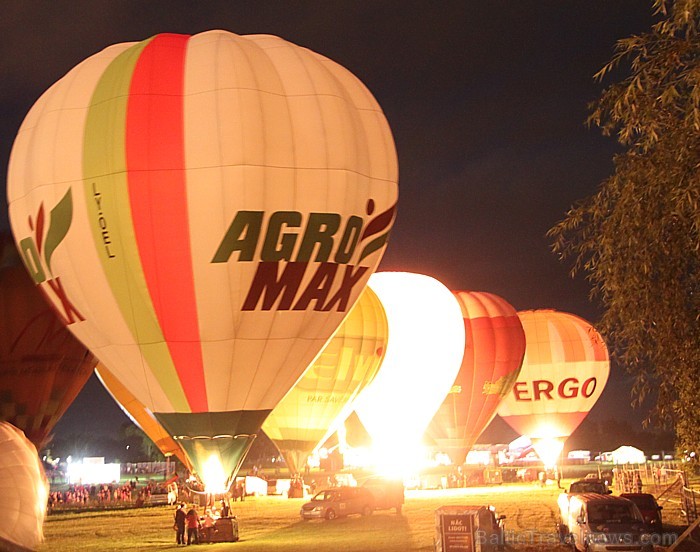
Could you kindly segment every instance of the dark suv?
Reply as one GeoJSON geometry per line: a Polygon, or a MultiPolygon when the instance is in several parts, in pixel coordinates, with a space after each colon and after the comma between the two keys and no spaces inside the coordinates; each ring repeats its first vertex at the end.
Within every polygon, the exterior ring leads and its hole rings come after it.
{"type": "Polygon", "coordinates": [[[331,520],[343,516],[354,514],[371,515],[375,507],[375,499],[370,491],[362,487],[351,487],[336,487],[320,491],[308,502],[301,506],[300,514],[303,520],[316,519],[324,519],[331,520]]]}
{"type": "Polygon", "coordinates": [[[404,485],[402,480],[380,477],[371,477],[362,483],[362,487],[370,491],[374,497],[375,501],[375,509],[388,509],[395,508],[397,514],[401,513],[404,500],[404,485]]]}

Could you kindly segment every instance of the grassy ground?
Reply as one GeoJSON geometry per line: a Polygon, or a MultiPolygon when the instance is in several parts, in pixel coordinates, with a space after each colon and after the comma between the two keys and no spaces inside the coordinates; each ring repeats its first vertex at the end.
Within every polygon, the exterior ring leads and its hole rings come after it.
{"type": "MultiPolygon", "coordinates": [[[[556,499],[560,492],[556,485],[543,489],[533,484],[512,484],[503,486],[427,491],[407,491],[403,514],[397,515],[391,511],[379,511],[368,517],[353,516],[332,521],[301,521],[298,510],[305,500],[279,497],[249,497],[243,502],[235,503],[234,514],[238,517],[241,541],[234,543],[205,544],[201,546],[213,552],[232,550],[239,552],[261,551],[310,552],[367,552],[371,551],[394,552],[432,551],[435,531],[435,510],[444,505],[494,505],[499,514],[506,514],[507,549],[520,552],[568,550],[555,542],[555,525],[558,519],[556,499]]],[[[39,550],[43,552],[176,550],[175,534],[172,529],[173,507],[158,507],[108,512],[63,513],[50,515],[45,524],[46,541],[39,550]]],[[[680,514],[671,503],[664,508],[666,530],[680,535],[684,527],[680,514]]],[[[677,549],[688,551],[700,549],[695,545],[685,545],[677,549]]]]}

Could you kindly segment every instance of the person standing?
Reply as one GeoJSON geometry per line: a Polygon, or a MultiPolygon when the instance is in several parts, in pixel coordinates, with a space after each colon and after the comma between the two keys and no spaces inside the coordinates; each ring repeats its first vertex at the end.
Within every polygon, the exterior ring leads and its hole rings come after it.
{"type": "Polygon", "coordinates": [[[202,523],[202,534],[204,542],[211,543],[214,532],[215,526],[215,521],[213,517],[210,509],[207,509],[202,523]]]}
{"type": "Polygon", "coordinates": [[[222,499],[220,503],[221,504],[221,508],[220,517],[224,518],[228,518],[230,515],[230,508],[227,500],[222,499]]]}
{"type": "Polygon", "coordinates": [[[176,530],[176,545],[185,544],[185,525],[186,521],[185,504],[181,503],[177,507],[174,518],[176,530]]]}
{"type": "Polygon", "coordinates": [[[199,544],[199,536],[198,532],[199,522],[198,515],[196,509],[193,504],[186,514],[187,538],[187,545],[194,544],[199,544]]]}

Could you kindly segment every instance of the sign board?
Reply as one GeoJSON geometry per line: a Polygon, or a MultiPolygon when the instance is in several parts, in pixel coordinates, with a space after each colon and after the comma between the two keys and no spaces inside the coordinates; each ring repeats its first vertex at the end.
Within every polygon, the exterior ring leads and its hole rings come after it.
{"type": "Polygon", "coordinates": [[[439,552],[477,552],[477,544],[474,539],[478,521],[478,507],[444,506],[436,510],[436,525],[435,550],[439,552]]]}

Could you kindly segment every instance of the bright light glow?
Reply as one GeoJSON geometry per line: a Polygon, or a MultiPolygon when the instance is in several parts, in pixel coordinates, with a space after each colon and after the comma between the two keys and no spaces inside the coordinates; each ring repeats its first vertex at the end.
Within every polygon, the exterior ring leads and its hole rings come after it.
{"type": "Polygon", "coordinates": [[[435,463],[438,465],[444,466],[448,466],[452,464],[452,462],[448,454],[441,452],[439,452],[435,454],[435,463]]]}
{"type": "Polygon", "coordinates": [[[545,466],[545,468],[554,468],[558,463],[558,459],[563,449],[565,438],[542,438],[538,439],[532,439],[533,447],[545,466]]]}
{"type": "Polygon", "coordinates": [[[423,433],[455,381],[464,354],[465,336],[464,323],[459,303],[451,292],[437,280],[425,275],[384,271],[370,277],[369,286],[378,296],[386,312],[389,329],[389,336],[385,358],[375,379],[359,396],[355,406],[358,416],[373,439],[373,452],[378,470],[393,468],[393,473],[410,469],[410,465],[424,462],[420,444],[423,433]]]}
{"type": "Polygon", "coordinates": [[[467,455],[465,464],[478,465],[482,465],[486,466],[490,464],[491,460],[491,454],[489,451],[479,450],[470,450],[467,455]]]}
{"type": "Polygon", "coordinates": [[[201,478],[207,493],[216,494],[225,493],[228,489],[227,480],[228,482],[228,477],[224,469],[220,458],[215,454],[211,454],[207,460],[203,464],[201,478]]]}
{"type": "Polygon", "coordinates": [[[67,464],[67,475],[68,483],[73,484],[81,484],[85,485],[120,482],[120,464],[110,464],[98,463],[87,461],[89,462],[74,462],[67,464]]]}
{"type": "Polygon", "coordinates": [[[372,454],[374,462],[374,469],[376,473],[385,477],[391,477],[404,479],[409,478],[419,473],[421,470],[434,464],[430,456],[430,452],[428,448],[418,443],[405,442],[400,448],[389,446],[380,446],[372,448],[372,454]]]}

